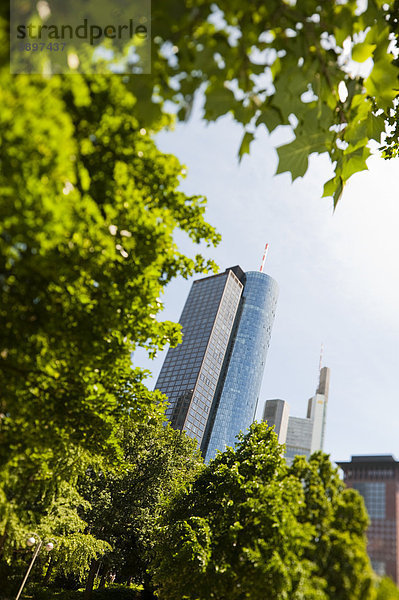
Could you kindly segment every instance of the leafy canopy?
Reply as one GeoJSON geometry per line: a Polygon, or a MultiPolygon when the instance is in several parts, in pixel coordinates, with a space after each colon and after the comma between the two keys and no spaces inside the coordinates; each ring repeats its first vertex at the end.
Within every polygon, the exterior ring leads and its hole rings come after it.
{"type": "MultiPolygon", "coordinates": [[[[398,91],[398,62],[394,60],[394,43],[397,37],[399,2],[392,0],[332,0],[326,3],[315,0],[255,0],[248,4],[233,0],[166,0],[152,4],[152,76],[133,76],[126,79],[126,87],[133,92],[138,100],[137,110],[143,123],[153,123],[166,109],[165,101],[173,101],[180,119],[188,119],[196,94],[204,95],[204,120],[213,121],[228,113],[244,128],[239,157],[250,152],[250,145],[260,127],[272,132],[279,126],[286,126],[292,133],[292,141],[278,148],[279,163],[277,173],[290,172],[294,180],[307,172],[309,155],[327,153],[334,167],[334,177],[324,186],[324,196],[333,196],[336,204],[348,179],[355,173],[367,168],[366,161],[370,154],[370,142],[380,144],[382,132],[390,131],[390,151],[385,156],[395,155],[398,141],[396,98],[398,91]]],[[[78,0],[71,0],[71,10],[80,8],[78,0]]],[[[50,7],[56,13],[58,4],[49,0],[50,7]]]]}
{"type": "Polygon", "coordinates": [[[145,347],[151,355],[168,343],[175,344],[181,339],[179,325],[156,318],[162,308],[161,297],[165,285],[173,278],[216,269],[216,264],[198,254],[193,259],[180,252],[173,238],[177,228],[187,234],[194,244],[216,245],[221,237],[205,219],[205,198],[185,195],[179,188],[184,170],[175,157],[159,152],[151,138],[153,132],[141,124],[135,114],[136,99],[118,76],[50,78],[9,75],[6,62],[0,70],[0,282],[0,390],[0,551],[9,556],[27,528],[33,529],[65,493],[65,483],[73,487],[79,474],[105,458],[113,466],[124,458],[117,432],[126,419],[143,424],[154,412],[161,411],[160,394],[148,391],[144,384],[145,373],[131,367],[131,355],[137,346],[145,347]]]}
{"type": "Polygon", "coordinates": [[[298,458],[289,469],[283,459],[283,448],[272,430],[264,423],[252,425],[249,433],[240,439],[235,449],[229,448],[214,459],[200,474],[190,489],[180,494],[162,520],[154,553],[154,577],[160,596],[166,600],[181,598],[188,600],[231,599],[263,600],[267,592],[267,599],[370,600],[374,597],[373,578],[366,551],[365,533],[367,518],[362,500],[355,492],[345,490],[327,457],[321,453],[312,456],[309,462],[298,458]]]}
{"type": "Polygon", "coordinates": [[[81,513],[93,535],[108,542],[113,549],[102,559],[102,571],[103,575],[112,570],[118,581],[128,581],[133,579],[137,582],[147,584],[148,555],[154,542],[153,533],[156,521],[169,503],[200,471],[204,462],[196,447],[196,443],[182,432],[173,429],[164,423],[161,416],[151,418],[148,423],[140,425],[129,424],[122,429],[121,434],[124,451],[124,467],[116,472],[109,472],[105,469],[96,472],[91,469],[79,482],[79,489],[90,505],[81,513]]]}
{"type": "Polygon", "coordinates": [[[229,112],[245,129],[239,153],[240,157],[250,151],[250,143],[261,125],[271,132],[281,125],[289,127],[293,135],[292,141],[278,148],[279,162],[277,173],[289,171],[294,179],[307,173],[309,155],[328,153],[334,166],[335,177],[325,185],[324,196],[333,195],[336,204],[347,180],[355,173],[367,167],[366,161],[370,153],[369,141],[380,143],[385,124],[395,106],[394,100],[398,92],[398,72],[391,49],[397,9],[393,1],[371,0],[362,4],[354,0],[323,2],[315,0],[272,0],[266,3],[257,0],[246,6],[235,0],[189,2],[186,11],[179,9],[180,3],[176,0],[154,8],[155,44],[159,54],[154,73],[160,96],[173,99],[180,108],[179,117],[184,118],[189,112],[195,94],[201,85],[205,95],[204,118],[210,122],[229,112]]]}
{"type": "Polygon", "coordinates": [[[312,527],[311,543],[306,547],[304,555],[315,567],[315,575],[325,582],[326,598],[348,600],[357,599],[366,600],[374,598],[374,578],[366,551],[366,531],[369,523],[367,514],[362,497],[354,490],[347,489],[339,478],[337,470],[333,468],[328,456],[318,451],[308,461],[302,456],[295,458],[289,472],[301,482],[304,493],[304,501],[299,512],[299,521],[312,527]]]}
{"type": "Polygon", "coordinates": [[[197,197],[188,197],[178,190],[182,168],[174,157],[161,154],[133,115],[134,100],[117,77],[38,80],[23,76],[11,79],[4,72],[0,95],[3,108],[0,120],[1,155],[0,192],[0,216],[2,227],[0,242],[0,280],[2,332],[0,366],[2,429],[0,460],[5,461],[26,450],[32,459],[47,446],[50,456],[65,444],[75,442],[95,453],[112,444],[113,426],[126,414],[134,412],[140,421],[148,410],[150,397],[141,383],[142,374],[130,368],[130,355],[137,345],[145,346],[151,354],[168,343],[176,344],[180,340],[179,327],[169,322],[159,323],[155,317],[162,307],[159,297],[166,283],[177,274],[184,276],[214,268],[214,263],[199,256],[192,260],[180,253],[173,239],[174,230],[179,227],[196,242],[218,243],[219,237],[204,220],[204,199],[197,197]],[[3,450],[11,446],[11,456],[3,450]]]}
{"type": "Polygon", "coordinates": [[[379,582],[377,590],[377,595],[376,600],[399,600],[399,590],[394,583],[389,577],[383,577],[379,582]]]}

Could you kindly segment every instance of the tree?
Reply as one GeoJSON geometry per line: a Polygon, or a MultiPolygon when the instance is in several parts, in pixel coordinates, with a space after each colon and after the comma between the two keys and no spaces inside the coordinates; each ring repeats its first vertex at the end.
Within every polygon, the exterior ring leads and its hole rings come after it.
{"type": "MultiPolygon", "coordinates": [[[[109,473],[105,469],[97,472],[90,471],[80,482],[81,493],[90,504],[90,508],[84,511],[83,516],[88,525],[90,533],[101,539],[106,540],[114,549],[103,558],[101,572],[103,579],[111,572],[115,575],[117,582],[127,582],[131,580],[143,584],[147,593],[152,597],[148,575],[148,555],[154,542],[153,532],[156,521],[171,499],[187,485],[201,470],[203,461],[194,441],[183,432],[174,430],[159,417],[154,417],[148,423],[138,426],[125,426],[121,432],[125,460],[124,469],[109,473]]],[[[98,571],[98,560],[94,565],[94,571],[98,571]]]]}
{"type": "Polygon", "coordinates": [[[235,450],[229,448],[215,458],[199,476],[189,491],[185,492],[174,502],[158,535],[155,564],[155,580],[160,596],[166,600],[174,598],[195,599],[222,599],[228,597],[233,600],[242,598],[263,599],[267,589],[267,598],[303,598],[306,590],[306,598],[324,598],[317,581],[313,589],[307,583],[311,580],[312,564],[304,559],[304,552],[310,538],[310,528],[299,523],[298,514],[304,499],[300,482],[288,473],[276,435],[264,424],[251,426],[251,433],[240,439],[235,450]]]}
{"type": "Polygon", "coordinates": [[[344,489],[327,457],[321,454],[313,456],[308,463],[298,458],[290,469],[285,463],[282,449],[273,431],[263,423],[254,425],[245,437],[241,436],[235,450],[230,448],[219,454],[200,474],[190,489],[179,496],[163,519],[155,550],[154,577],[160,596],[166,600],[180,598],[189,600],[224,599],[240,600],[247,598],[263,600],[266,592],[268,599],[370,600],[374,597],[373,578],[366,551],[365,530],[368,521],[362,501],[356,493],[344,489]]]}
{"type": "Polygon", "coordinates": [[[394,583],[389,577],[382,577],[378,584],[376,600],[399,600],[399,590],[394,583]]]}
{"type": "Polygon", "coordinates": [[[300,509],[299,519],[302,523],[313,527],[311,543],[305,550],[305,557],[317,567],[315,574],[326,581],[326,589],[327,597],[336,600],[344,600],[357,599],[366,600],[373,597],[374,589],[374,577],[366,551],[366,532],[369,522],[363,500],[357,492],[346,488],[338,476],[337,469],[333,468],[328,456],[319,452],[312,455],[308,461],[302,456],[295,458],[289,472],[301,482],[304,492],[305,500],[300,509]]]}
{"type": "MultiPolygon", "coordinates": [[[[397,0],[369,0],[363,3],[352,0],[321,2],[317,0],[256,0],[247,6],[237,1],[215,0],[166,0],[152,5],[152,77],[131,76],[126,85],[138,99],[137,109],[143,122],[150,122],[163,112],[165,100],[172,100],[177,106],[179,119],[188,118],[196,94],[205,93],[204,118],[211,122],[229,112],[244,129],[239,155],[247,153],[258,129],[265,127],[270,133],[281,125],[291,129],[293,141],[278,148],[279,164],[277,172],[290,171],[294,180],[307,172],[309,155],[328,153],[336,175],[325,185],[324,196],[333,196],[336,204],[348,179],[355,173],[367,168],[366,161],[370,154],[369,141],[381,143],[381,133],[389,132],[385,156],[396,155],[398,146],[397,105],[399,62],[394,60],[394,43],[397,37],[399,8],[397,0]]],[[[53,12],[58,6],[49,0],[53,12]]]]}
{"type": "Polygon", "coordinates": [[[188,197],[178,189],[184,170],[175,157],[159,152],[147,131],[134,116],[135,99],[119,77],[73,78],[10,77],[6,64],[0,71],[0,100],[3,108],[0,118],[0,316],[1,322],[0,347],[0,551],[9,556],[24,530],[35,528],[63,491],[65,482],[73,486],[87,467],[105,458],[116,465],[123,455],[117,433],[126,418],[141,424],[160,409],[160,393],[149,392],[144,384],[145,373],[131,367],[131,353],[139,344],[152,355],[168,343],[175,344],[181,339],[178,324],[157,321],[163,288],[174,277],[217,269],[214,262],[197,255],[192,259],[180,253],[173,239],[176,228],[186,233],[194,243],[218,244],[220,237],[204,219],[205,199],[197,196],[188,197]]]}
{"type": "Polygon", "coordinates": [[[178,188],[183,171],[175,158],[159,153],[150,136],[172,121],[165,114],[168,99],[178,105],[178,118],[186,118],[198,90],[205,90],[205,118],[211,121],[229,112],[245,129],[240,155],[248,151],[257,127],[264,125],[272,132],[279,124],[293,128],[295,142],[280,149],[280,170],[290,169],[294,177],[304,174],[311,152],[329,152],[337,174],[324,190],[338,200],[345,180],[366,165],[369,139],[378,141],[387,121],[392,129],[385,154],[394,156],[397,150],[396,110],[397,65],[388,49],[390,32],[396,36],[398,3],[370,0],[363,12],[354,0],[319,3],[313,0],[253,2],[249,11],[236,2],[202,0],[186,4],[178,0],[167,0],[154,6],[153,77],[12,77],[8,75],[6,30],[8,6],[2,3],[0,97],[0,223],[0,315],[2,322],[0,345],[0,547],[4,554],[12,552],[12,539],[20,539],[26,528],[41,522],[65,491],[64,484],[75,486],[78,475],[105,456],[115,465],[123,456],[117,432],[126,418],[143,424],[156,409],[159,397],[145,389],[143,373],[131,368],[131,351],[139,344],[152,352],[180,339],[176,325],[157,322],[162,289],[171,278],[216,268],[212,261],[182,256],[173,241],[173,231],[181,228],[196,243],[216,244],[220,238],[204,218],[204,199],[184,196],[178,188]],[[372,73],[363,78],[352,75],[343,61],[344,40],[349,37],[354,45],[352,56],[359,63],[372,56],[372,73]],[[347,100],[338,92],[346,81],[347,100]]]}
{"type": "Polygon", "coordinates": [[[34,499],[31,489],[25,504],[14,507],[15,513],[10,512],[13,518],[9,520],[7,531],[8,537],[2,548],[3,558],[0,562],[0,577],[1,581],[0,598],[14,598],[32,557],[33,548],[27,548],[26,538],[33,535],[38,543],[38,535],[44,544],[36,560],[34,568],[28,580],[28,585],[36,581],[46,585],[53,574],[61,573],[83,579],[92,562],[111,550],[110,545],[105,541],[96,537],[87,531],[87,523],[77,514],[84,509],[88,510],[89,505],[69,482],[63,481],[59,486],[56,494],[51,494],[49,499],[43,500],[39,492],[47,493],[43,485],[34,499]],[[51,541],[55,546],[50,553],[45,551],[46,543],[51,541]],[[19,519],[21,507],[27,512],[19,519]],[[3,559],[11,558],[10,562],[3,559]]]}

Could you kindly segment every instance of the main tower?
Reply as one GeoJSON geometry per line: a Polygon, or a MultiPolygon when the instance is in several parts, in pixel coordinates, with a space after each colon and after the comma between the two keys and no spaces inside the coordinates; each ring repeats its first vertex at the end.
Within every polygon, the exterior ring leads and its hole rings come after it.
{"type": "Polygon", "coordinates": [[[240,430],[245,431],[254,420],[274,318],[278,292],[277,282],[263,272],[245,272],[238,266],[229,268],[223,273],[198,280],[193,283],[180,319],[183,332],[183,342],[175,348],[169,349],[155,387],[168,396],[169,406],[166,413],[173,427],[182,430],[197,441],[206,460],[213,458],[217,449],[224,450],[227,445],[234,445],[236,436],[240,430]]]}
{"type": "Polygon", "coordinates": [[[278,287],[276,281],[263,272],[250,271],[245,274],[245,283],[241,298],[239,310],[231,337],[214,402],[213,408],[202,449],[207,460],[214,457],[217,449],[222,450],[227,446],[234,446],[236,436],[240,430],[246,430],[254,420],[258,402],[275,313],[278,294],[278,287]]]}

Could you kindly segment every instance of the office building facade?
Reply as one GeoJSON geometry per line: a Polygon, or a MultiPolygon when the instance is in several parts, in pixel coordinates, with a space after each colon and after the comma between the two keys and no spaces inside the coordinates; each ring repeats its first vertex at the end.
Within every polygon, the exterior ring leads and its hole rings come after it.
{"type": "Polygon", "coordinates": [[[277,284],[271,277],[261,272],[246,272],[245,277],[245,284],[242,294],[240,310],[228,350],[226,361],[215,402],[215,408],[213,412],[206,442],[206,460],[214,457],[217,449],[223,449],[227,446],[234,446],[235,437],[240,430],[245,430],[254,420],[258,402],[275,313],[277,297],[277,284]]]}
{"type": "Polygon", "coordinates": [[[269,427],[274,427],[274,430],[277,435],[279,444],[285,444],[287,435],[289,416],[289,407],[288,403],[280,399],[272,399],[266,401],[263,416],[263,421],[266,421],[269,427]]]}
{"type": "Polygon", "coordinates": [[[156,385],[168,398],[169,406],[166,413],[173,427],[184,430],[197,441],[206,460],[213,458],[217,450],[224,450],[227,445],[234,445],[236,436],[240,430],[246,430],[254,419],[275,312],[278,290],[276,282],[263,272],[245,272],[238,266],[228,269],[223,273],[198,280],[193,283],[180,319],[183,332],[183,342],[178,347],[169,349],[156,385]]]}
{"type": "Polygon", "coordinates": [[[291,463],[296,455],[303,455],[308,458],[312,453],[323,449],[325,432],[330,378],[330,370],[327,366],[320,369],[319,382],[315,395],[308,400],[307,416],[304,418],[289,416],[289,406],[287,402],[279,399],[268,400],[265,405],[263,419],[268,423],[270,427],[274,426],[279,442],[286,444],[286,456],[287,462],[291,463]]]}
{"type": "Polygon", "coordinates": [[[368,544],[367,548],[371,563],[375,572],[381,576],[385,575],[390,576],[397,585],[399,584],[399,554],[398,550],[399,538],[399,462],[391,455],[376,455],[372,456],[352,456],[350,462],[336,462],[343,471],[345,484],[349,487],[357,490],[363,497],[370,520],[370,524],[367,534],[368,544]]]}

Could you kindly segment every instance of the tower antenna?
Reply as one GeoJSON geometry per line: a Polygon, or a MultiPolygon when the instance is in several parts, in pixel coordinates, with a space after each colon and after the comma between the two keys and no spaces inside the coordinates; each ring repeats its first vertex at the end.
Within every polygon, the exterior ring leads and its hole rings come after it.
{"type": "Polygon", "coordinates": [[[260,272],[263,272],[263,270],[267,254],[269,245],[270,244],[266,243],[265,247],[262,261],[260,269],[260,272]]]}
{"type": "Polygon", "coordinates": [[[324,346],[322,342],[321,347],[320,353],[319,368],[319,372],[321,371],[322,367],[322,360],[323,358],[324,346]]]}

